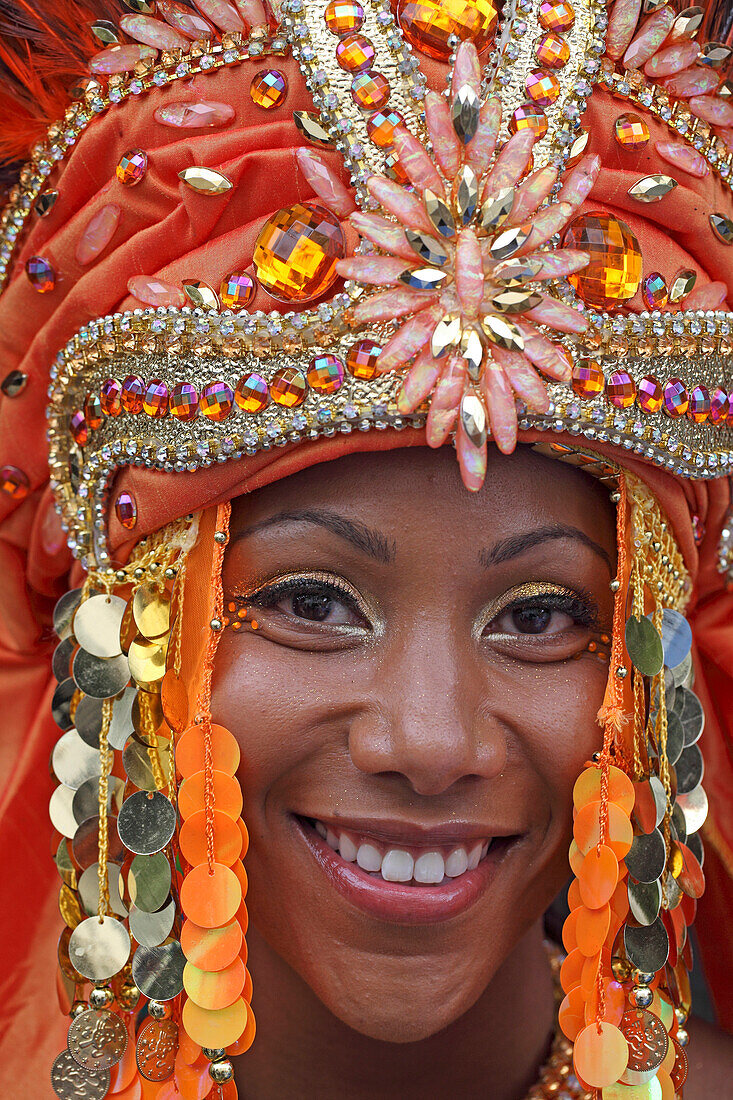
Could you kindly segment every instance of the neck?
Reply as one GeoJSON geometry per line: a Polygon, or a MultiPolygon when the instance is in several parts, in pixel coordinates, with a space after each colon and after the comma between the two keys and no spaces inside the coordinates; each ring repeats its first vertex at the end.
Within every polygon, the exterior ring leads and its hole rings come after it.
{"type": "Polygon", "coordinates": [[[257,1036],[251,1049],[237,1061],[236,1079],[241,1100],[273,1100],[287,1096],[335,1100],[347,1094],[351,1100],[419,1100],[486,1095],[488,1081],[493,1100],[518,1100],[537,1080],[539,1068],[548,1055],[555,1019],[553,980],[543,941],[540,921],[519,942],[474,1006],[442,1032],[415,1043],[393,1044],[359,1034],[335,1017],[291,968],[273,952],[252,926],[248,932],[249,966],[255,982],[254,1007],[257,1018],[257,1036]]]}

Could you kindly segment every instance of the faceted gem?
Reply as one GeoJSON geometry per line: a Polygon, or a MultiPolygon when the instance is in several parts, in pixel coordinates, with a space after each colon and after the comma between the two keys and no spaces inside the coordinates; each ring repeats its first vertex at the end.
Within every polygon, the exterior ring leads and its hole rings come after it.
{"type": "Polygon", "coordinates": [[[147,170],[148,164],[147,154],[143,151],[138,149],[132,149],[125,152],[116,166],[116,174],[119,181],[126,186],[134,186],[142,180],[147,170]]]}
{"type": "Polygon", "coordinates": [[[40,194],[34,205],[34,210],[38,217],[47,217],[51,212],[58,198],[58,190],[47,190],[40,194]]]}
{"type": "Polygon", "coordinates": [[[269,395],[267,383],[263,377],[253,372],[241,378],[237,384],[234,395],[237,405],[247,413],[257,413],[263,410],[269,403],[269,395]]]}
{"type": "Polygon", "coordinates": [[[675,303],[681,301],[690,294],[696,283],[697,275],[695,271],[689,270],[681,270],[675,276],[670,287],[668,299],[669,303],[675,303]]]}
{"type": "Polygon", "coordinates": [[[392,151],[385,159],[384,165],[385,167],[385,174],[391,179],[403,186],[409,183],[409,178],[406,173],[396,154],[392,151]]]}
{"type": "Polygon", "coordinates": [[[115,513],[119,522],[125,529],[130,530],[135,527],[137,520],[137,509],[135,499],[128,491],[122,491],[117,496],[115,502],[115,513]]]}
{"type": "Polygon", "coordinates": [[[307,382],[305,374],[297,368],[287,367],[276,371],[270,383],[270,393],[273,401],[280,405],[291,407],[299,406],[304,401],[307,390],[307,382]]]}
{"type": "Polygon", "coordinates": [[[223,174],[204,166],[191,166],[178,173],[179,178],[188,186],[197,193],[208,195],[219,195],[231,190],[233,185],[223,174]]]}
{"type": "Polygon", "coordinates": [[[711,408],[711,401],[709,391],[704,385],[700,384],[692,388],[689,393],[689,398],[688,417],[692,420],[698,423],[702,423],[706,421],[710,418],[711,408]]]}
{"type": "Polygon", "coordinates": [[[24,390],[28,380],[28,375],[20,370],[13,370],[7,374],[0,385],[0,391],[4,396],[12,398],[17,396],[24,390]]]}
{"type": "Polygon", "coordinates": [[[516,133],[521,130],[530,129],[535,133],[538,139],[542,138],[547,132],[548,124],[547,119],[542,108],[533,104],[524,104],[515,109],[509,123],[509,129],[511,133],[516,133]]]}
{"type": "Polygon", "coordinates": [[[551,68],[563,68],[570,56],[570,49],[568,43],[559,35],[551,31],[544,35],[538,40],[535,51],[535,55],[540,65],[551,68]]]}
{"type": "Polygon", "coordinates": [[[234,394],[232,389],[226,382],[218,381],[206,385],[202,390],[200,397],[200,412],[209,419],[218,422],[223,421],[231,414],[234,402],[234,394]]]}
{"type": "Polygon", "coordinates": [[[352,0],[330,0],[324,12],[324,19],[327,27],[334,34],[340,36],[360,29],[364,19],[364,11],[362,5],[352,0]]]}
{"type": "Polygon", "coordinates": [[[82,410],[76,410],[71,416],[69,424],[71,435],[78,446],[83,447],[87,444],[89,435],[87,424],[82,410]]]}
{"type": "Polygon", "coordinates": [[[370,69],[375,57],[374,45],[364,36],[356,32],[345,36],[340,40],[336,48],[336,55],[338,63],[343,69],[349,72],[361,72],[370,69]]]}
{"type": "Polygon", "coordinates": [[[480,118],[480,101],[477,93],[474,88],[467,84],[460,87],[452,99],[450,114],[454,131],[463,145],[467,145],[474,137],[477,131],[480,118]]]}
{"type": "Polygon", "coordinates": [[[584,399],[592,399],[602,393],[605,385],[605,377],[599,364],[595,359],[585,358],[574,363],[571,384],[576,395],[584,399]]]}
{"type": "Polygon", "coordinates": [[[585,152],[589,139],[589,132],[583,129],[579,129],[568,151],[567,166],[569,168],[573,167],[578,163],[585,152]]]}
{"type": "Polygon", "coordinates": [[[579,296],[587,304],[603,309],[611,308],[631,299],[638,289],[642,274],[642,258],[639,243],[627,224],[608,213],[590,212],[579,216],[571,222],[563,237],[563,246],[588,251],[592,257],[587,267],[569,277],[579,296]]]}
{"type": "Polygon", "coordinates": [[[157,122],[170,127],[196,129],[213,128],[225,125],[233,119],[236,112],[231,104],[211,101],[187,102],[167,103],[157,108],[154,113],[154,117],[157,122]]]}
{"type": "Polygon", "coordinates": [[[256,283],[253,276],[245,272],[233,272],[225,277],[220,287],[219,296],[223,307],[236,311],[243,309],[251,302],[255,295],[256,289],[256,283]]]}
{"type": "Polygon", "coordinates": [[[323,354],[312,358],[307,375],[307,380],[310,387],[315,390],[322,393],[332,393],[337,391],[343,383],[344,375],[344,367],[342,363],[334,354],[323,354]]]}
{"type": "Polygon", "coordinates": [[[392,149],[394,142],[394,132],[396,127],[404,124],[404,119],[397,111],[391,110],[387,112],[378,111],[369,117],[367,124],[367,132],[372,142],[379,147],[388,150],[392,149]]]}
{"type": "Polygon", "coordinates": [[[219,299],[214,290],[206,283],[199,280],[184,279],[182,285],[184,293],[190,304],[195,308],[199,308],[211,310],[219,310],[219,299]]]}
{"type": "Polygon", "coordinates": [[[145,386],[142,380],[136,376],[129,376],[124,379],[122,386],[121,399],[121,405],[125,412],[136,414],[142,411],[143,405],[143,399],[145,395],[145,386]]]}
{"type": "Polygon", "coordinates": [[[169,398],[168,387],[160,380],[154,379],[147,386],[144,394],[142,406],[144,412],[149,416],[155,418],[162,418],[166,416],[168,410],[169,398]]]}
{"type": "Polygon", "coordinates": [[[658,272],[651,272],[644,280],[642,286],[642,295],[645,306],[650,310],[663,308],[667,304],[668,298],[668,290],[663,276],[658,272]]]}
{"type": "Polygon", "coordinates": [[[554,103],[560,92],[560,83],[557,77],[552,73],[538,68],[529,74],[525,86],[528,97],[537,105],[541,107],[546,107],[554,103]]]}
{"type": "Polygon", "coordinates": [[[250,96],[256,105],[267,110],[279,107],[286,99],[288,88],[287,81],[284,75],[276,70],[262,70],[253,77],[250,86],[250,96]]]}
{"type": "Polygon", "coordinates": [[[0,491],[1,491],[16,501],[21,501],[27,496],[30,489],[30,485],[27,476],[19,469],[11,465],[7,465],[0,468],[0,491]]]}
{"type": "Polygon", "coordinates": [[[689,400],[687,391],[681,380],[677,379],[670,379],[666,384],[664,388],[663,403],[665,412],[671,417],[677,417],[684,416],[687,412],[689,405],[689,400]]]}
{"type": "Polygon", "coordinates": [[[617,142],[623,147],[628,149],[635,148],[640,148],[646,145],[650,139],[650,133],[646,123],[638,114],[628,113],[619,116],[615,123],[615,134],[617,142]]]}
{"type": "Polygon", "coordinates": [[[733,221],[724,215],[719,213],[714,213],[709,216],[709,221],[712,229],[717,238],[723,243],[728,245],[733,244],[733,221]]]}
{"type": "Polygon", "coordinates": [[[56,275],[50,264],[45,258],[38,256],[34,256],[29,258],[25,265],[26,273],[29,281],[35,290],[39,293],[47,293],[53,290],[55,286],[56,275]]]}
{"type": "Polygon", "coordinates": [[[103,423],[103,413],[100,398],[95,394],[91,393],[86,396],[84,407],[84,416],[89,429],[94,430],[98,429],[103,423]]]}
{"type": "Polygon", "coordinates": [[[575,10],[568,0],[543,0],[539,9],[539,23],[544,30],[553,31],[560,33],[568,31],[573,26],[575,19],[575,10]]]}
{"type": "Polygon", "coordinates": [[[186,304],[186,297],[181,289],[154,276],[132,276],[128,281],[127,288],[130,294],[145,304],[156,307],[163,306],[174,306],[181,307],[186,304]]]}
{"type": "Polygon", "coordinates": [[[630,407],[634,403],[636,395],[636,386],[630,375],[625,370],[617,370],[612,373],[606,384],[606,391],[609,401],[617,407],[622,408],[630,407]]]}
{"type": "Polygon", "coordinates": [[[171,416],[182,421],[194,420],[198,413],[199,401],[196,389],[189,383],[180,383],[173,387],[170,393],[169,404],[169,409],[171,416]]]}
{"type": "Polygon", "coordinates": [[[361,109],[372,111],[377,110],[385,106],[389,99],[390,93],[390,86],[386,77],[379,73],[363,72],[354,77],[351,87],[352,98],[361,109]]]}
{"type": "Polygon", "coordinates": [[[297,203],[276,213],[265,223],[259,235],[254,252],[254,262],[260,283],[272,296],[281,300],[303,302],[319,297],[331,286],[337,277],[336,264],[345,254],[345,240],[339,221],[335,215],[313,203],[297,203]]]}
{"type": "Polygon", "coordinates": [[[628,194],[639,202],[650,203],[659,201],[677,187],[677,181],[671,177],[661,173],[657,173],[646,176],[639,180],[628,190],[628,194]]]}
{"type": "Polygon", "coordinates": [[[703,46],[701,55],[698,60],[698,64],[706,66],[716,70],[720,69],[728,62],[731,57],[731,48],[720,42],[709,42],[703,46]]]}
{"type": "Polygon", "coordinates": [[[496,0],[397,0],[397,19],[405,37],[410,44],[424,54],[447,62],[454,48],[453,38],[472,41],[480,53],[493,42],[498,16],[496,0]]]}
{"type": "Polygon", "coordinates": [[[710,401],[710,419],[712,423],[719,425],[724,424],[730,412],[730,404],[729,399],[725,391],[718,387],[712,393],[710,401]]]}
{"type": "Polygon", "coordinates": [[[659,412],[663,403],[663,393],[661,385],[654,376],[648,375],[640,380],[637,387],[637,402],[640,408],[647,414],[653,414],[659,412]]]}
{"type": "Polygon", "coordinates": [[[348,370],[355,378],[363,380],[371,380],[377,375],[377,362],[382,349],[373,339],[365,338],[352,345],[347,355],[346,364],[348,370]]]}
{"type": "Polygon", "coordinates": [[[333,143],[328,133],[321,124],[317,117],[313,112],[303,111],[293,111],[293,119],[296,127],[301,134],[314,145],[322,147],[332,147],[333,143]]]}

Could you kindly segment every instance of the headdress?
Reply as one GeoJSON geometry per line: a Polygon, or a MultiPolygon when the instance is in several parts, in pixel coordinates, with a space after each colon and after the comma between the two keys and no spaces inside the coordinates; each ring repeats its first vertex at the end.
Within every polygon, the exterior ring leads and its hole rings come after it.
{"type": "MultiPolygon", "coordinates": [[[[23,863],[36,859],[37,821],[49,801],[65,926],[58,945],[61,1006],[72,1015],[67,1050],[55,1060],[52,1082],[57,1095],[174,1096],[170,1081],[214,1080],[221,1096],[234,1096],[229,1057],[253,1041],[252,981],[246,968],[246,830],[240,819],[239,746],[211,715],[211,670],[221,630],[240,626],[220,589],[231,497],[338,454],[453,441],[468,489],[479,489],[489,442],[509,453],[519,440],[602,479],[618,504],[615,619],[599,749],[575,787],[574,841],[562,977],[564,1035],[573,1043],[576,1089],[603,1091],[657,1079],[659,1096],[682,1090],[692,960],[689,932],[704,887],[702,829],[710,798],[706,879],[698,929],[722,1020],[732,1022],[730,945],[720,943],[714,923],[728,921],[733,824],[730,819],[733,525],[726,519],[733,470],[733,103],[725,3],[680,11],[664,0],[257,0],[95,4],[92,27],[77,27],[91,5],[4,4],[1,10],[5,157],[25,159],[0,221],[2,684],[11,722],[2,841],[23,863]],[[44,758],[52,747],[53,793],[42,788],[44,758]]],[[[38,1052],[46,1052],[48,981],[35,945],[55,927],[58,884],[40,867],[2,942],[28,954],[26,971],[7,996],[4,1063],[34,992],[43,1007],[30,1029],[38,1052]]]]}

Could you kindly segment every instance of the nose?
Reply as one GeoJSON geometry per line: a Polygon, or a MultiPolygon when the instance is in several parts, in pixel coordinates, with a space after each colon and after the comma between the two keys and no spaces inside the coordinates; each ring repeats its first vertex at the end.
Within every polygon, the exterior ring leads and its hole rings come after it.
{"type": "Polygon", "coordinates": [[[418,795],[440,795],[461,779],[472,777],[491,778],[503,772],[507,754],[507,729],[492,707],[486,677],[479,654],[468,644],[459,644],[443,627],[434,631],[421,630],[400,639],[386,653],[374,675],[366,701],[352,719],[349,732],[349,750],[354,765],[365,774],[397,774],[403,776],[418,795]]]}

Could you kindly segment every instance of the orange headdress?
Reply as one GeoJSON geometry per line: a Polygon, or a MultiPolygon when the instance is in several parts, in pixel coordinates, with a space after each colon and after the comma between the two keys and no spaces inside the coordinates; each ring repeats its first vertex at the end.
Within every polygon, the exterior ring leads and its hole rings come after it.
{"type": "MultiPolygon", "coordinates": [[[[38,1057],[59,1042],[45,1015],[49,981],[38,943],[55,928],[56,883],[41,857],[36,826],[52,792],[40,778],[55,739],[93,747],[83,784],[54,755],[57,865],[62,875],[61,1000],[71,987],[74,1036],[84,1031],[87,1001],[113,1033],[119,1021],[146,1057],[137,998],[148,998],[158,1041],[182,1022],[186,1072],[209,1072],[198,1046],[244,1050],[255,1034],[241,935],[247,926],[242,848],[220,863],[211,819],[215,802],[236,807],[235,750],[208,710],[208,676],[224,616],[218,580],[230,498],[346,452],[446,442],[453,435],[464,480],[474,490],[483,482],[488,441],[509,452],[521,440],[606,479],[619,503],[619,592],[601,752],[578,783],[572,868],[578,877],[566,939],[562,1028],[576,1043],[576,1072],[591,1087],[632,1080],[634,1011],[664,1027],[664,1061],[651,1068],[661,1081],[682,1074],[689,925],[702,889],[700,827],[707,801],[699,780],[698,722],[680,611],[693,624],[697,694],[705,711],[709,847],[699,933],[721,1019],[730,1025],[733,958],[713,929],[727,922],[732,894],[731,725],[733,533],[727,523],[733,467],[733,317],[724,304],[733,292],[733,111],[725,70],[731,50],[717,41],[724,6],[678,14],[672,3],[632,0],[523,0],[500,18],[491,0],[387,2],[216,0],[127,0],[119,24],[97,3],[91,34],[105,47],[73,71],[91,36],[71,26],[88,7],[24,3],[0,8],[0,61],[8,75],[0,153],[29,156],[0,221],[0,354],[2,358],[0,552],[4,615],[0,647],[8,780],[0,825],[11,874],[33,863],[34,874],[0,941],[27,962],[7,996],[3,1064],[14,1065],[14,1012],[31,1013],[38,1057]],[[172,857],[160,910],[129,915],[136,869],[165,849],[172,857]],[[89,915],[75,833],[94,816],[100,870],[99,915],[89,915]],[[636,889],[634,853],[662,843],[657,888],[636,889]],[[236,998],[223,1006],[214,975],[234,967],[236,998]],[[117,858],[126,887],[118,903],[103,872],[117,858]],[[202,912],[196,882],[209,875],[214,905],[202,912]],[[75,98],[59,103],[66,76],[81,78],[75,98]],[[121,762],[134,702],[136,746],[121,762]],[[51,680],[51,621],[61,637],[51,680]],[[138,827],[153,802],[158,807],[141,840],[138,827]],[[119,839],[105,833],[108,814],[118,816],[119,839]]],[[[113,1069],[112,1094],[123,1094],[136,1071],[129,1054],[113,1069]]],[[[72,1053],[63,1057],[56,1074],[83,1073],[72,1053]]],[[[226,1083],[226,1062],[214,1057],[210,1072],[226,1083]]]]}

